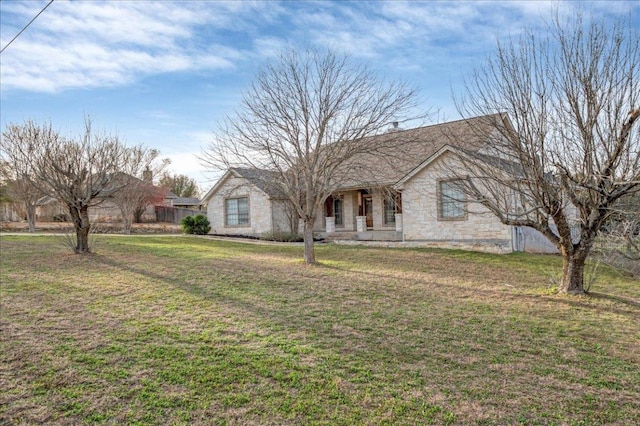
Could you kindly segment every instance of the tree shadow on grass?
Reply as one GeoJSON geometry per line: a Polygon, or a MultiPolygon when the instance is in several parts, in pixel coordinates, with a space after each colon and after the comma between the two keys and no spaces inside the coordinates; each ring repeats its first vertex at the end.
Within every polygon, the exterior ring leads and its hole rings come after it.
{"type": "MultiPolygon", "coordinates": [[[[626,316],[637,316],[640,311],[640,303],[632,299],[609,294],[591,292],[587,295],[575,296],[532,294],[520,291],[516,286],[505,291],[486,287],[496,283],[485,282],[482,289],[475,289],[465,284],[456,285],[439,280],[427,281],[426,277],[415,276],[408,279],[417,284],[421,282],[431,285],[435,285],[448,291],[461,293],[461,297],[466,296],[470,297],[477,296],[477,301],[489,303],[493,300],[508,300],[523,303],[528,306],[533,302],[543,301],[549,303],[569,306],[584,309],[605,311],[626,316]],[[589,299],[609,301],[614,303],[605,305],[589,303],[589,299]]],[[[252,302],[221,292],[216,292],[214,287],[207,283],[190,283],[175,276],[167,276],[151,270],[134,266],[103,255],[94,255],[97,261],[106,265],[162,282],[181,289],[197,296],[207,298],[216,298],[223,302],[230,303],[241,309],[251,312],[265,314],[265,318],[274,318],[273,312],[260,312],[262,308],[255,306],[252,302]]],[[[314,268],[338,271],[343,274],[355,274],[360,277],[368,277],[378,280],[397,280],[401,277],[395,274],[375,272],[319,263],[314,268]]],[[[222,268],[230,270],[237,269],[240,264],[239,259],[216,259],[222,268]]],[[[412,297],[413,293],[406,289],[407,297],[412,297]]],[[[470,277],[460,277],[461,281],[467,281],[470,277]]],[[[458,276],[449,274],[445,278],[458,276]]],[[[438,270],[430,274],[439,274],[438,270]]],[[[404,290],[396,288],[395,292],[404,290]]],[[[397,271],[401,274],[406,271],[397,271]]]]}
{"type": "Polygon", "coordinates": [[[640,308],[640,301],[628,298],[624,298],[619,296],[609,294],[594,292],[590,291],[587,296],[595,299],[604,300],[608,300],[614,302],[619,303],[638,308],[640,308]]]}
{"type": "MultiPolygon", "coordinates": [[[[636,315],[639,313],[640,303],[632,299],[628,299],[618,296],[607,294],[590,292],[584,295],[557,295],[531,294],[517,291],[517,286],[513,286],[516,290],[508,292],[488,289],[485,287],[479,290],[475,290],[465,285],[455,285],[436,281],[432,283],[451,290],[464,291],[472,293],[477,295],[479,300],[485,299],[494,300],[498,298],[508,299],[514,301],[521,300],[536,301],[543,300],[557,304],[562,304],[587,309],[592,309],[605,310],[609,312],[624,315],[636,315]],[[619,307],[611,306],[594,305],[587,302],[590,298],[598,300],[606,300],[614,302],[621,305],[619,307]]],[[[390,279],[397,279],[395,275],[360,270],[356,271],[346,268],[338,266],[319,263],[318,267],[330,269],[345,272],[351,272],[375,278],[390,279]]]]}

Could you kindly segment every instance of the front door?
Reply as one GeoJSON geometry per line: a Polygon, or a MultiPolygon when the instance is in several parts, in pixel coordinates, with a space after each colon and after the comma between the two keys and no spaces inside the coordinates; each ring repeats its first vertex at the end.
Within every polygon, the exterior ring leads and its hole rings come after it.
{"type": "Polygon", "coordinates": [[[368,195],[365,195],[363,199],[364,203],[364,214],[366,217],[366,227],[369,228],[373,228],[373,205],[372,196],[368,195]]]}

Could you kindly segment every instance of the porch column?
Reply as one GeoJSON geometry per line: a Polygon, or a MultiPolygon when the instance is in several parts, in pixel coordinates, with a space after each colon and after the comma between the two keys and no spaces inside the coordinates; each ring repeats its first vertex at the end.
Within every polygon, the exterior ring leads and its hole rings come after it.
{"type": "Polygon", "coordinates": [[[395,216],[395,228],[396,232],[402,232],[403,228],[402,215],[402,213],[396,213],[395,216]]]}
{"type": "Polygon", "coordinates": [[[366,216],[357,216],[356,219],[356,231],[359,232],[366,232],[367,229],[366,224],[366,216]]]}
{"type": "Polygon", "coordinates": [[[331,233],[335,233],[335,217],[326,217],[325,220],[325,229],[326,233],[330,234],[331,233]]]}

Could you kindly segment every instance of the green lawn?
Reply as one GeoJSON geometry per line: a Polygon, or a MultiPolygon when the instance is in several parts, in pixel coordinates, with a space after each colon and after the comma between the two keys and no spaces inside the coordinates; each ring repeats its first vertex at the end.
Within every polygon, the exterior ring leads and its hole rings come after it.
{"type": "Polygon", "coordinates": [[[590,295],[577,297],[553,294],[560,263],[556,256],[494,255],[455,251],[416,249],[385,249],[324,245],[317,248],[321,266],[302,265],[300,246],[240,244],[195,237],[143,237],[99,236],[95,255],[73,256],[57,237],[1,236],[0,424],[332,424],[490,424],[627,425],[640,423],[640,283],[601,268],[590,295]]]}

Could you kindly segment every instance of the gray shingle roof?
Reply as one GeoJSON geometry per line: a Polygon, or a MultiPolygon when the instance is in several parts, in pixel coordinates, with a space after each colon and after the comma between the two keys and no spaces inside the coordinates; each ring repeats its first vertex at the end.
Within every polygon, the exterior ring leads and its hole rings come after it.
{"type": "MultiPolygon", "coordinates": [[[[491,136],[494,132],[496,123],[502,121],[503,116],[497,114],[460,120],[405,130],[395,130],[390,132],[353,141],[337,142],[352,144],[364,144],[358,150],[358,154],[342,164],[335,178],[337,182],[337,190],[380,187],[393,185],[418,167],[428,158],[445,145],[450,145],[469,153],[475,153],[489,143],[491,136]]],[[[261,169],[236,167],[229,170],[235,174],[244,178],[272,198],[287,198],[280,182],[279,172],[261,169]]],[[[480,160],[489,160],[486,156],[480,160]]]]}
{"type": "Polygon", "coordinates": [[[285,193],[280,183],[280,175],[276,172],[262,169],[252,168],[231,168],[232,171],[246,179],[265,193],[272,198],[286,198],[285,193]]]}
{"type": "Polygon", "coordinates": [[[197,198],[189,197],[176,197],[171,200],[172,205],[199,205],[201,201],[197,198]]]}
{"type": "Polygon", "coordinates": [[[494,128],[492,124],[501,116],[495,115],[455,121],[412,129],[395,131],[362,139],[351,143],[360,143],[370,145],[372,151],[359,154],[344,164],[338,177],[340,189],[383,186],[394,184],[420,165],[423,161],[447,144],[468,151],[476,152],[486,144],[494,128]]]}

